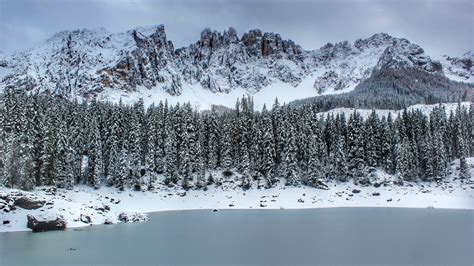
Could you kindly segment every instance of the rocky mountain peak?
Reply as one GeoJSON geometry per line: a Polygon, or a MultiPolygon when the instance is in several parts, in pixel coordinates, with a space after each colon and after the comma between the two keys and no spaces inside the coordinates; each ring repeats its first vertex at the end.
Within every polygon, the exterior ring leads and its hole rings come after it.
{"type": "Polygon", "coordinates": [[[364,39],[357,39],[354,43],[354,47],[358,48],[359,49],[376,48],[378,47],[385,46],[393,44],[396,38],[391,36],[391,35],[381,32],[383,33],[377,33],[368,38],[364,39]]]}
{"type": "Polygon", "coordinates": [[[283,39],[280,34],[253,29],[246,32],[240,37],[232,27],[222,32],[205,28],[196,42],[188,46],[175,50],[173,43],[167,39],[164,25],[155,25],[150,27],[138,27],[122,33],[109,33],[106,29],[64,31],[56,34],[38,47],[18,53],[0,60],[0,89],[8,87],[37,92],[44,92],[62,95],[68,97],[95,97],[111,89],[127,93],[145,89],[163,91],[175,96],[181,95],[186,88],[201,89],[216,93],[228,93],[235,89],[254,94],[269,86],[284,87],[307,87],[306,92],[313,90],[315,95],[345,92],[352,90],[361,82],[371,77],[372,73],[383,68],[416,68],[430,73],[443,74],[452,79],[470,82],[474,74],[472,70],[472,52],[458,58],[445,56],[442,63],[432,60],[421,47],[404,39],[396,38],[384,33],[378,33],[364,39],[359,39],[352,43],[344,41],[333,44],[329,43],[317,50],[306,50],[291,40],[283,39]]]}
{"type": "Polygon", "coordinates": [[[440,62],[432,60],[429,56],[425,54],[423,49],[419,46],[410,42],[406,39],[402,38],[403,39],[394,39],[393,44],[387,47],[383,53],[377,65],[377,70],[385,66],[390,67],[396,68],[400,67],[409,68],[411,67],[420,68],[430,73],[439,72],[442,70],[442,66],[440,62]]]}

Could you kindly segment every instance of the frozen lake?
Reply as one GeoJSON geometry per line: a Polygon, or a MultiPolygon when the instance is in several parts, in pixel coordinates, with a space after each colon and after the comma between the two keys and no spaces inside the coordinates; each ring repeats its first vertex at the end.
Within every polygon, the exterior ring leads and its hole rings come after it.
{"type": "Polygon", "coordinates": [[[42,233],[20,232],[0,233],[0,265],[168,265],[249,265],[315,265],[319,264],[344,265],[409,265],[474,265],[474,211],[470,210],[383,208],[328,208],[324,209],[285,210],[223,210],[216,212],[206,210],[151,213],[149,222],[86,227],[73,230],[42,233]]]}

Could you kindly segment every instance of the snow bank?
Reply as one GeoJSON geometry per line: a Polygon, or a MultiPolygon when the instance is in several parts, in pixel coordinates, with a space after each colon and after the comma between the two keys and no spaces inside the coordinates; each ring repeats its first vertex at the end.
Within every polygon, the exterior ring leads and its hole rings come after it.
{"type": "MultiPolygon", "coordinates": [[[[285,209],[347,207],[392,207],[425,208],[474,209],[474,157],[467,160],[471,167],[471,180],[461,180],[457,178],[459,162],[454,162],[452,175],[439,183],[407,183],[403,186],[397,186],[388,181],[395,178],[381,171],[377,171],[377,178],[382,186],[358,186],[350,182],[344,183],[328,182],[329,191],[308,187],[285,187],[281,182],[275,187],[268,189],[262,189],[252,188],[245,191],[235,185],[239,182],[225,182],[219,187],[209,186],[207,191],[199,190],[184,191],[178,188],[158,187],[156,191],[137,192],[129,190],[121,192],[114,188],[105,187],[98,190],[85,186],[79,186],[70,191],[59,189],[53,195],[48,188],[38,188],[33,192],[26,193],[45,199],[54,204],[33,210],[27,210],[18,208],[7,213],[0,210],[0,221],[9,220],[8,224],[0,225],[0,232],[17,231],[27,230],[27,214],[36,215],[50,214],[54,217],[61,215],[66,219],[69,228],[89,225],[80,220],[81,215],[89,215],[91,224],[107,224],[121,222],[119,216],[124,212],[129,219],[126,221],[138,221],[147,219],[142,213],[161,211],[204,209],[285,209]],[[354,188],[361,192],[353,193],[354,188]]],[[[1,194],[17,193],[18,190],[1,188],[1,194]]]]}

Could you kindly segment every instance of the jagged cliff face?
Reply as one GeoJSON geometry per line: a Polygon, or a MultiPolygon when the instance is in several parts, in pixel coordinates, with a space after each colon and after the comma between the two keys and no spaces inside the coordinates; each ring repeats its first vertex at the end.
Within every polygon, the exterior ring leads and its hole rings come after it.
{"type": "Polygon", "coordinates": [[[171,41],[167,39],[163,25],[146,28],[137,28],[124,33],[112,34],[103,29],[66,31],[57,34],[37,48],[15,54],[8,58],[4,56],[0,59],[0,88],[13,88],[36,92],[56,94],[68,97],[94,97],[110,88],[129,93],[141,88],[152,90],[161,90],[171,95],[180,96],[187,87],[199,87],[213,93],[229,93],[238,88],[250,94],[254,94],[269,86],[277,84],[287,84],[294,88],[295,95],[302,86],[310,86],[315,95],[345,92],[353,89],[362,81],[370,77],[374,71],[384,68],[414,68],[436,75],[443,75],[456,80],[472,82],[472,53],[460,58],[445,57],[443,62],[433,61],[419,46],[404,39],[398,39],[383,33],[350,43],[346,41],[335,44],[328,44],[316,50],[309,51],[289,40],[285,40],[278,34],[252,30],[239,37],[234,28],[230,28],[222,33],[207,29],[202,32],[199,40],[187,47],[175,49],[171,41]]]}

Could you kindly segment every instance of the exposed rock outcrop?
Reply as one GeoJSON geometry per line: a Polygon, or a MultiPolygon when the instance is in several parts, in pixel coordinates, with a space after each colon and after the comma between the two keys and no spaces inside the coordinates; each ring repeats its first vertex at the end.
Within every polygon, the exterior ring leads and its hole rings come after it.
{"type": "Polygon", "coordinates": [[[120,221],[126,223],[133,223],[137,222],[148,221],[149,220],[147,215],[143,213],[131,212],[123,212],[119,214],[118,219],[120,221]]]}
{"type": "Polygon", "coordinates": [[[15,198],[14,204],[18,207],[25,209],[31,210],[41,208],[47,202],[43,200],[38,200],[34,198],[24,196],[16,199],[15,198]]]}
{"type": "Polygon", "coordinates": [[[28,214],[27,217],[28,220],[27,225],[28,228],[32,229],[33,232],[42,232],[56,230],[65,230],[67,225],[67,224],[65,220],[62,216],[51,217],[39,216],[36,217],[32,215],[28,214]]]}

